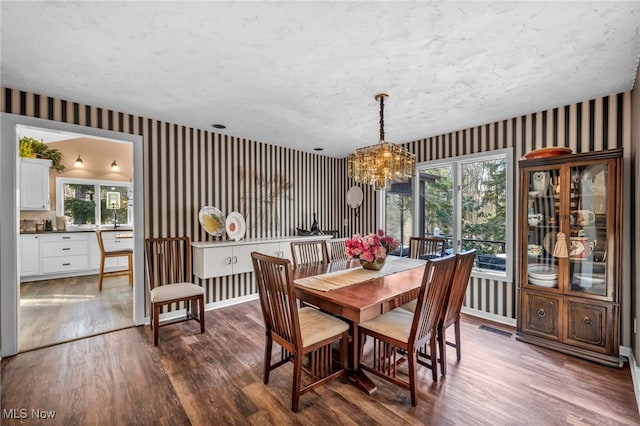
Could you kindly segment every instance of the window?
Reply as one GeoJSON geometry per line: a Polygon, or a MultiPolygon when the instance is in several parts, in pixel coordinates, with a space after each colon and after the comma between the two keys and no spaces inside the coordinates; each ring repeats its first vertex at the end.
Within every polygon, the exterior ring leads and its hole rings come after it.
{"type": "MultiPolygon", "coordinates": [[[[440,236],[448,239],[448,254],[474,249],[478,252],[473,276],[485,276],[496,279],[496,275],[507,281],[511,281],[511,270],[513,262],[513,220],[512,215],[513,207],[512,149],[505,149],[488,153],[476,154],[419,164],[412,186],[411,193],[400,198],[393,186],[384,196],[383,222],[387,233],[398,237],[398,221],[413,221],[412,225],[402,224],[404,230],[408,226],[412,226],[413,236],[440,236]],[[407,199],[412,200],[411,213],[404,210],[407,199]]],[[[404,232],[401,237],[408,243],[408,236],[404,232]]]]}
{"type": "Polygon", "coordinates": [[[87,226],[121,224],[128,225],[132,224],[133,213],[131,184],[129,182],[96,180],[69,178],[56,178],[56,215],[61,216],[66,216],[69,226],[87,226]]]}

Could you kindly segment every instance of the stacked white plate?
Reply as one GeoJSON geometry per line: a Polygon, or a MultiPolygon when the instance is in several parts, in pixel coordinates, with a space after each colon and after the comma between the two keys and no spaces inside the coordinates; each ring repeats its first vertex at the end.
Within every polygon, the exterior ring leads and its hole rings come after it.
{"type": "Polygon", "coordinates": [[[528,280],[530,284],[546,287],[552,288],[558,286],[558,268],[555,266],[543,264],[533,264],[528,266],[528,280]]]}

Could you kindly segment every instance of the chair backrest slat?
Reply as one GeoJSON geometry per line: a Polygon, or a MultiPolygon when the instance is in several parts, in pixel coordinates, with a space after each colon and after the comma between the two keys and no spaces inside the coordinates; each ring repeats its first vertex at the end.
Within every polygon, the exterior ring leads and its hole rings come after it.
{"type": "Polygon", "coordinates": [[[268,333],[273,333],[289,345],[280,344],[291,352],[295,352],[297,347],[301,346],[301,338],[295,291],[292,276],[291,264],[289,260],[255,252],[251,253],[260,302],[266,328],[268,333]]]}
{"type": "Polygon", "coordinates": [[[347,238],[333,238],[328,240],[328,244],[330,253],[330,262],[337,261],[343,261],[349,259],[346,254],[346,246],[345,241],[346,243],[347,238]]]}
{"type": "Polygon", "coordinates": [[[189,237],[169,237],[167,238],[149,238],[145,240],[145,249],[147,268],[147,277],[149,290],[162,285],[187,282],[191,283],[193,278],[192,274],[191,257],[191,245],[189,237]]]}
{"type": "Polygon", "coordinates": [[[442,313],[455,269],[457,256],[451,256],[429,260],[425,266],[420,292],[418,298],[411,331],[409,339],[409,344],[416,348],[422,346],[430,335],[431,337],[435,331],[442,313]]]}
{"type": "Polygon", "coordinates": [[[456,269],[452,279],[451,287],[443,315],[443,323],[447,326],[453,323],[459,318],[466,291],[475,259],[476,255],[476,250],[474,249],[457,255],[456,269]]]}
{"type": "Polygon", "coordinates": [[[417,259],[423,259],[427,260],[445,256],[445,251],[447,247],[447,243],[446,239],[437,237],[411,237],[409,243],[409,257],[417,259]]]}
{"type": "Polygon", "coordinates": [[[290,243],[294,269],[301,266],[308,266],[325,264],[329,262],[326,240],[322,239],[318,240],[293,241],[290,243]]]}

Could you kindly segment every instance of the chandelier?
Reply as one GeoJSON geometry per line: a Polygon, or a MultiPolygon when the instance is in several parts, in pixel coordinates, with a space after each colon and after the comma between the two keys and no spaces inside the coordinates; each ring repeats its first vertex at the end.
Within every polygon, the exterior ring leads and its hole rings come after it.
{"type": "Polygon", "coordinates": [[[384,98],[389,95],[382,93],[374,97],[380,104],[380,140],[378,144],[358,149],[348,157],[348,175],[358,183],[373,185],[375,190],[389,190],[392,183],[399,183],[406,182],[415,175],[415,155],[411,153],[402,147],[384,140],[384,98]]]}

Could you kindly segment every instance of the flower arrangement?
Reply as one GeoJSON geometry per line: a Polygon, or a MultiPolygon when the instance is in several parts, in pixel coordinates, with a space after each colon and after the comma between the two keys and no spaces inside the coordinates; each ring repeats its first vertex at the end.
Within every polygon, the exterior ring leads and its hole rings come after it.
{"type": "Polygon", "coordinates": [[[385,236],[384,232],[381,228],[376,234],[372,233],[362,237],[358,234],[353,235],[351,239],[346,240],[345,245],[345,253],[350,258],[356,258],[366,262],[384,261],[388,253],[393,251],[398,248],[400,242],[389,236],[385,236]]]}

